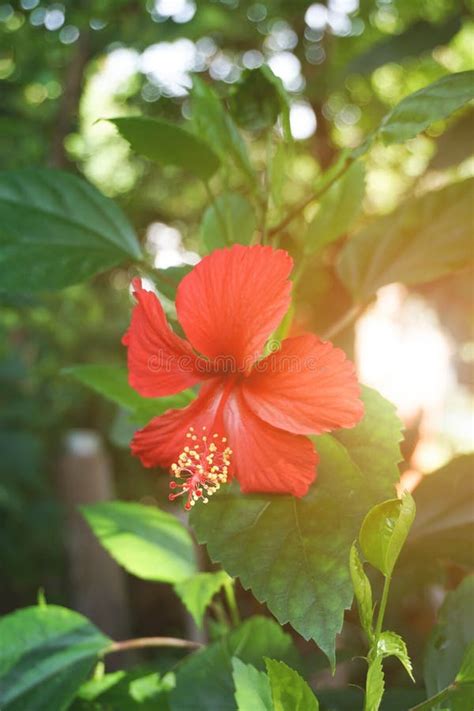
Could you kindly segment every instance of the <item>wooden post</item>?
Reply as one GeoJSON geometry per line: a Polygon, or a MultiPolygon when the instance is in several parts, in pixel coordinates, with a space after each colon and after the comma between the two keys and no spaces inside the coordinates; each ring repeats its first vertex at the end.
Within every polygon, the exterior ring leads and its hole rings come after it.
{"type": "Polygon", "coordinates": [[[71,430],[66,436],[64,443],[64,453],[60,460],[58,490],[66,512],[65,540],[69,563],[72,607],[86,616],[116,641],[130,637],[130,625],[125,574],[97,541],[78,509],[80,505],[113,499],[115,494],[110,464],[103,447],[100,435],[94,430],[71,430]]]}

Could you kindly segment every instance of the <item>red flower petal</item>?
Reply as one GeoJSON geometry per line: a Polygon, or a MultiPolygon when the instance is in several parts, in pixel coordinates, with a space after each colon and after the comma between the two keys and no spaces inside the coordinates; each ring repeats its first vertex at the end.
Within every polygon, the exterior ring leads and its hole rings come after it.
{"type": "Polygon", "coordinates": [[[181,282],[178,288],[176,303],[179,320],[189,340],[195,349],[211,358],[219,356],[233,356],[236,368],[249,368],[261,352],[266,340],[279,323],[289,306],[291,284],[287,279],[292,267],[292,260],[285,251],[257,245],[250,247],[236,245],[229,249],[217,250],[202,260],[181,282]]]}
{"type": "Polygon", "coordinates": [[[224,414],[224,419],[229,438],[236,475],[243,493],[265,492],[294,495],[300,497],[304,496],[316,476],[316,466],[319,458],[310,440],[306,437],[292,434],[269,425],[254,414],[246,404],[237,390],[229,397],[224,414]]]}
{"type": "Polygon", "coordinates": [[[137,305],[134,307],[130,326],[122,341],[128,348],[128,365],[130,385],[142,395],[148,397],[156,397],[174,394],[199,382],[202,378],[196,370],[197,358],[189,343],[175,334],[168,325],[162,306],[155,294],[142,288],[140,279],[134,279],[133,284],[137,305]]]}
{"type": "Polygon", "coordinates": [[[186,435],[191,426],[198,432],[203,426],[209,430],[212,426],[217,408],[220,402],[223,389],[219,381],[213,380],[203,386],[197,398],[189,405],[182,409],[168,411],[162,415],[155,418],[146,426],[135,434],[131,443],[131,449],[133,454],[141,459],[143,465],[147,467],[160,467],[167,468],[177,461],[179,455],[187,444],[186,435]]]}
{"type": "Polygon", "coordinates": [[[354,426],[363,416],[363,404],[359,398],[360,392],[353,363],[347,360],[345,353],[328,342],[323,342],[312,334],[286,339],[279,350],[257,363],[251,375],[243,382],[242,391],[246,402],[257,415],[272,425],[297,434],[318,434],[338,428],[354,426]]]}

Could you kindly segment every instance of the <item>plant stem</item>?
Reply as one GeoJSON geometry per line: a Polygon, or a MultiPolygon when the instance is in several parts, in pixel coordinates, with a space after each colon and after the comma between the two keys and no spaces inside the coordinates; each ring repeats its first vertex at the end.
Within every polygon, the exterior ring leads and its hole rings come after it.
{"type": "Polygon", "coordinates": [[[364,306],[360,304],[355,304],[337,321],[324,333],[323,338],[326,340],[331,340],[356,320],[361,314],[364,308],[364,306]]]}
{"type": "Polygon", "coordinates": [[[291,210],[283,220],[268,231],[268,236],[272,237],[283,230],[312,202],[322,197],[332,186],[348,169],[354,160],[348,157],[338,171],[325,183],[317,190],[309,196],[303,200],[291,210]]]}
{"type": "Polygon", "coordinates": [[[229,232],[227,220],[225,214],[221,211],[220,206],[217,201],[214,195],[210,186],[209,181],[203,181],[207,195],[216,212],[218,220],[223,231],[226,243],[231,246],[232,242],[231,236],[229,232]]]}
{"type": "Polygon", "coordinates": [[[441,701],[445,700],[458,686],[456,681],[449,686],[439,692],[435,695],[431,697],[427,700],[422,702],[414,707],[411,707],[409,711],[428,711],[428,709],[432,709],[433,706],[441,701]]]}
{"type": "Polygon", "coordinates": [[[232,624],[234,627],[239,625],[241,620],[240,619],[234,588],[234,584],[232,580],[229,580],[224,583],[224,590],[227,604],[230,614],[232,624]]]}
{"type": "Polygon", "coordinates": [[[169,637],[149,637],[145,638],[138,638],[115,642],[110,647],[105,650],[105,654],[109,654],[133,649],[149,647],[167,647],[182,648],[197,649],[203,646],[201,643],[189,640],[169,637]]]}
{"type": "Polygon", "coordinates": [[[269,130],[266,139],[266,162],[264,174],[264,199],[261,230],[261,244],[265,244],[267,237],[267,224],[270,194],[271,179],[272,173],[272,135],[271,130],[269,130]]]}
{"type": "Polygon", "coordinates": [[[385,578],[381,601],[379,610],[377,620],[374,638],[374,642],[373,646],[376,648],[382,629],[382,626],[386,608],[391,580],[391,575],[387,575],[385,578]]]}

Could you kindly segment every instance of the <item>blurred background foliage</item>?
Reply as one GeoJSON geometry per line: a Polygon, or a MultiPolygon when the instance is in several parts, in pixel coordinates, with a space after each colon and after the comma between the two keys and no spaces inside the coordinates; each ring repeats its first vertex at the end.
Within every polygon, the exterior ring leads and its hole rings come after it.
{"type": "MultiPolygon", "coordinates": [[[[272,157],[271,224],[277,224],[290,207],[305,199],[339,151],[355,147],[378,126],[383,116],[406,95],[447,74],[472,68],[474,33],[471,2],[452,0],[328,0],[327,4],[287,0],[256,2],[241,0],[102,0],[53,2],[26,0],[0,4],[0,168],[51,166],[82,174],[105,194],[119,201],[145,244],[152,264],[161,269],[192,264],[213,245],[206,236],[208,194],[200,181],[172,166],[161,167],[132,153],[128,143],[105,118],[138,115],[181,121],[191,116],[189,90],[195,75],[213,84],[244,133],[253,164],[261,170],[272,157]],[[248,72],[267,64],[286,89],[277,108],[264,71],[250,82],[248,72]],[[281,139],[289,127],[295,140],[289,149],[281,139]],[[266,137],[278,114],[282,117],[270,143],[266,137]]],[[[153,502],[162,484],[130,458],[126,445],[131,427],[118,410],[60,372],[74,363],[123,364],[120,340],[129,318],[131,269],[119,268],[88,283],[48,295],[0,293],[0,563],[3,568],[0,613],[34,601],[39,586],[46,586],[48,600],[69,604],[67,568],[61,548],[63,517],[56,491],[57,463],[65,433],[77,427],[109,433],[107,445],[120,497],[153,502]]],[[[472,370],[474,335],[469,314],[473,299],[472,274],[466,271],[423,285],[386,291],[377,315],[385,327],[408,339],[395,353],[376,348],[377,362],[392,357],[386,370],[375,376],[367,350],[374,351],[370,319],[341,333],[337,341],[358,358],[363,381],[372,371],[373,384],[396,402],[408,428],[405,446],[408,476],[434,470],[468,447],[472,434],[472,370]],[[432,352],[435,363],[424,389],[409,397],[432,352]],[[429,326],[414,341],[408,338],[422,323],[429,326]],[[439,386],[441,400],[428,396],[439,386]]],[[[472,110],[467,108],[402,145],[374,145],[366,158],[366,186],[355,202],[355,224],[362,227],[375,216],[387,214],[408,197],[448,185],[472,174],[472,110]]],[[[333,267],[339,247],[338,243],[312,255],[297,294],[297,324],[323,334],[347,309],[351,301],[333,267]]],[[[168,631],[166,618],[144,583],[129,581],[133,599],[133,624],[137,634],[168,631]]],[[[433,614],[419,615],[419,601],[433,595],[410,573],[411,591],[405,590],[397,624],[404,634],[415,626],[414,645],[426,637],[433,614]]],[[[281,234],[281,244],[295,254],[301,253],[303,237],[317,213],[310,205],[281,234]]],[[[247,196],[246,174],[235,171],[212,180],[215,195],[231,190],[247,196]]],[[[443,578],[457,580],[460,574],[455,562],[443,578]]],[[[169,631],[181,623],[172,617],[169,631]]],[[[442,578],[439,569],[429,580],[442,578]]]]}

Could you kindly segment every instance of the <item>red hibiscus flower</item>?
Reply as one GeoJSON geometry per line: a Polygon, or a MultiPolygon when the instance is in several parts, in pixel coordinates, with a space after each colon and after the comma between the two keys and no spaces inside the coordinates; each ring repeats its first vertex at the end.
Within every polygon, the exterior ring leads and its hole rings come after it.
{"type": "Polygon", "coordinates": [[[160,303],[154,294],[143,289],[139,278],[133,282],[136,301],[130,327],[123,340],[128,349],[129,382],[142,396],[153,397],[170,395],[201,382],[200,394],[187,408],[169,411],[154,419],[134,436],[131,448],[146,467],[171,467],[171,499],[185,494],[187,510],[199,499],[204,500],[234,475],[243,492],[266,492],[304,496],[315,478],[318,456],[308,436],[355,425],[364,414],[354,367],[341,350],[309,333],[284,340],[279,349],[262,358],[265,344],[289,307],[291,285],[288,278],[294,262],[286,252],[266,246],[237,246],[218,250],[203,259],[181,282],[177,290],[176,307],[179,321],[188,340],[181,338],[170,329],[160,303]]]}

